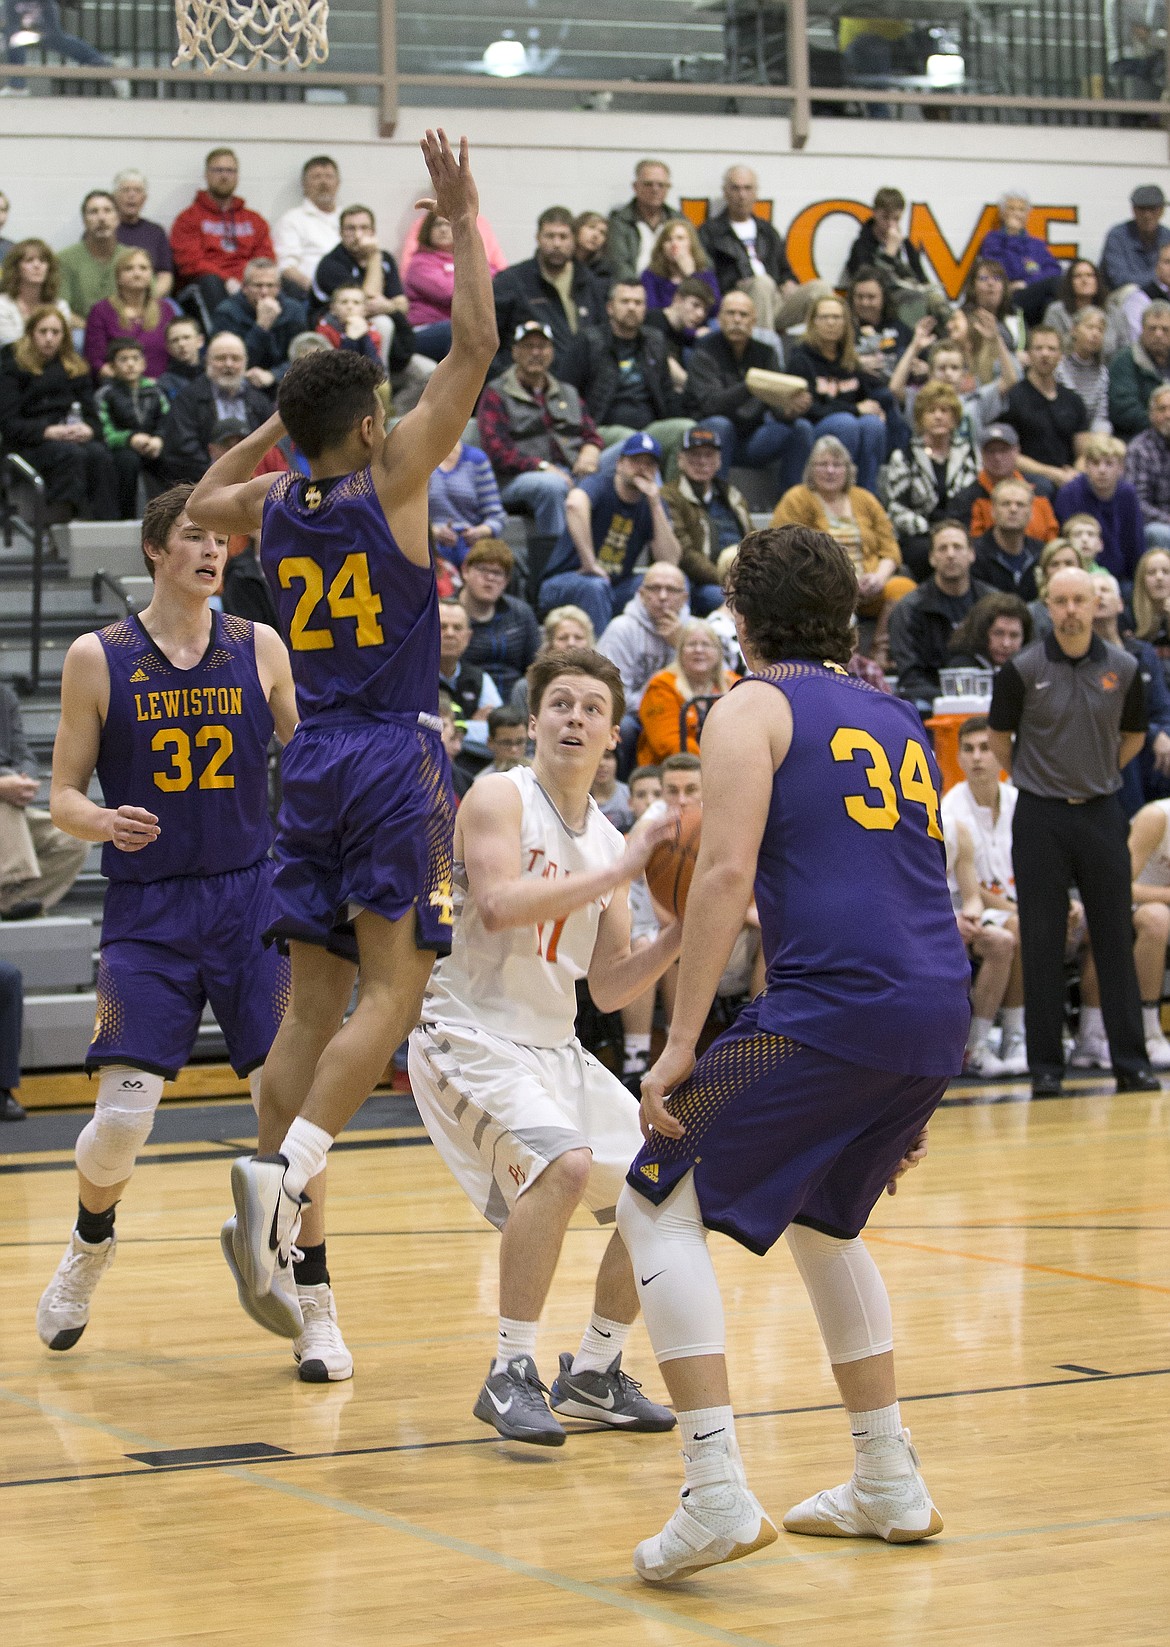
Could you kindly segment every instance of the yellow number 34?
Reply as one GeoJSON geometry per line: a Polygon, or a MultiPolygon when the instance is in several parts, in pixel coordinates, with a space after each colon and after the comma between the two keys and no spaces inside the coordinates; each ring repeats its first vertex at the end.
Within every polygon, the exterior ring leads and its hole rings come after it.
{"type": "MultiPolygon", "coordinates": [[[[867,787],[878,798],[870,800],[865,793],[844,796],[844,804],[848,816],[866,830],[893,831],[901,816],[889,758],[884,748],[869,732],[858,728],[840,727],[831,739],[830,750],[835,762],[866,761],[865,776],[867,787]]],[[[926,751],[919,741],[908,738],[898,772],[898,787],[904,802],[915,802],[925,807],[928,835],[940,841],[944,838],[939,823],[939,797],[932,781],[926,751]]]]}

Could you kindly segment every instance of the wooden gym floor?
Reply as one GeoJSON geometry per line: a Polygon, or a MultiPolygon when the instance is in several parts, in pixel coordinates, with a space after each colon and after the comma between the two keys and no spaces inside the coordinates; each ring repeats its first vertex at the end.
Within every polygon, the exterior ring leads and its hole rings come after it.
{"type": "MultiPolygon", "coordinates": [[[[235,1144],[210,1105],[190,1110],[180,1139],[151,1145],[119,1215],[120,1250],[77,1349],[54,1356],[34,1336],[35,1303],[62,1250],[75,1205],[70,1149],[59,1147],[0,1156],[0,1528],[0,1618],[7,1647],[147,1647],[182,1642],[353,1647],[390,1643],[681,1647],[694,1643],[971,1647],[1160,1647],[1170,1640],[1170,1164],[1170,1094],[1117,1098],[1087,1077],[1059,1101],[1029,1104],[1022,1087],[954,1087],[932,1130],[932,1156],[876,1214],[870,1236],[894,1298],[903,1407],[947,1529],[932,1544],[904,1548],[786,1536],[760,1555],[666,1591],[642,1586],[629,1567],[633,1543],[662,1525],[681,1481],[676,1438],[577,1431],[558,1453],[504,1446],[469,1412],[494,1344],[496,1237],[469,1209],[405,1107],[359,1120],[330,1165],[331,1269],[357,1376],[343,1386],[300,1385],[286,1345],[255,1328],[240,1311],[217,1245],[235,1144]]],[[[762,1262],[713,1237],[724,1292],[740,1440],[754,1488],[777,1520],[793,1501],[844,1478],[852,1451],[810,1311],[784,1247],[762,1262]]],[[[550,1383],[559,1350],[576,1347],[605,1235],[583,1222],[571,1229],[542,1330],[539,1365],[550,1383]]],[[[639,1326],[625,1361],[656,1395],[663,1389],[639,1326]]],[[[247,1139],[245,1111],[230,1111],[238,1141],[247,1139]]]]}

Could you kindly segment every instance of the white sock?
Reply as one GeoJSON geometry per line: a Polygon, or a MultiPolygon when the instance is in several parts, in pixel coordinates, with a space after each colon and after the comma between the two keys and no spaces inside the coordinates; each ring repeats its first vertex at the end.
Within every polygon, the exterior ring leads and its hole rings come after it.
{"type": "Polygon", "coordinates": [[[692,1513],[700,1513],[703,1523],[714,1530],[729,1531],[742,1519],[746,1479],[736,1440],[732,1407],[728,1405],[678,1412],[688,1503],[692,1513]]]}
{"type": "Polygon", "coordinates": [[[308,1182],[323,1169],[333,1138],[327,1131],[298,1116],[291,1124],[279,1151],[289,1163],[284,1176],[284,1186],[287,1193],[294,1197],[303,1193],[308,1182]]]}
{"type": "Polygon", "coordinates": [[[535,1353],[539,1322],[517,1320],[500,1316],[499,1321],[496,1357],[492,1369],[493,1375],[506,1371],[509,1362],[526,1354],[535,1364],[535,1353]]]}
{"type": "Polygon", "coordinates": [[[1078,1040],[1083,1041],[1091,1037],[1105,1039],[1105,1030],[1102,1012],[1099,1007],[1082,1007],[1080,1017],[1078,1033],[1078,1040]]]}
{"type": "Polygon", "coordinates": [[[1163,1035],[1160,1014],[1160,1004],[1147,1004],[1142,1007],[1144,1039],[1152,1039],[1163,1035]]]}
{"type": "Polygon", "coordinates": [[[972,1017],[967,1044],[967,1050],[972,1051],[981,1046],[987,1041],[992,1027],[992,1020],[987,1018],[972,1017]]]}
{"type": "Polygon", "coordinates": [[[1003,1009],[1003,1036],[1005,1045],[1010,1041],[1023,1039],[1025,1035],[1025,1029],[1024,1006],[1003,1009]]]}
{"type": "Polygon", "coordinates": [[[604,1372],[624,1348],[631,1324],[614,1321],[601,1316],[594,1312],[583,1336],[579,1350],[574,1358],[571,1371],[575,1374],[588,1370],[604,1372]]]}
{"type": "Polygon", "coordinates": [[[906,1475],[906,1453],[902,1441],[902,1424],[899,1404],[895,1402],[889,1406],[871,1411],[848,1413],[855,1448],[857,1473],[869,1479],[895,1479],[906,1475]]]}
{"type": "Polygon", "coordinates": [[[738,1458],[738,1446],[736,1441],[733,1411],[730,1405],[678,1412],[678,1417],[684,1460],[688,1467],[688,1481],[690,1477],[690,1466],[725,1452],[729,1458],[738,1458]]]}
{"type": "Polygon", "coordinates": [[[624,1053],[623,1074],[628,1074],[649,1061],[651,1034],[631,1034],[624,1035],[624,1053]]]}

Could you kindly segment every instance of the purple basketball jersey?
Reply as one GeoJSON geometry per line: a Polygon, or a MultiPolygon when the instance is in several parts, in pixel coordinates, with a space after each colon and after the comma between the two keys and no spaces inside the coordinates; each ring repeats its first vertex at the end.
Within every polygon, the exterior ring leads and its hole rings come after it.
{"type": "Polygon", "coordinates": [[[331,711],[438,715],[439,636],[438,600],[433,568],[415,565],[403,554],[390,531],[368,468],[332,482],[317,482],[292,473],[281,477],[270,490],[264,504],[260,556],[290,652],[302,720],[331,711]]]}
{"type": "Polygon", "coordinates": [[[768,968],[766,992],[760,1003],[759,1028],[861,1066],[924,1076],[950,1076],[960,1072],[968,1028],[970,968],[948,893],[939,806],[942,783],[918,716],[909,705],[827,666],[796,661],[779,664],[757,677],[782,691],[792,707],[793,729],[791,748],[775,776],[770,810],[759,853],[755,889],[768,968]]]}
{"type": "Polygon", "coordinates": [[[213,611],[211,635],[205,657],[193,668],[181,671],[170,663],[135,616],[98,631],[109,667],[110,699],[96,768],[107,807],[137,805],[157,815],[161,835],[141,851],[126,854],[108,843],[103,848],[102,870],[111,881],[151,882],[176,877],[204,877],[249,868],[267,855],[273,837],[269,819],[267,753],[275,726],[256,667],[253,627],[248,621],[213,611]]]}

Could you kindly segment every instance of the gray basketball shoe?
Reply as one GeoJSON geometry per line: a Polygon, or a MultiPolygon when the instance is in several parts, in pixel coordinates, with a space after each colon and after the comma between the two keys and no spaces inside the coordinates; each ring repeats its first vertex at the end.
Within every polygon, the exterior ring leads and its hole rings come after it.
{"type": "Polygon", "coordinates": [[[573,1354],[567,1351],[559,1356],[559,1373],[550,1392],[550,1407],[557,1413],[632,1431],[661,1432],[674,1428],[677,1422],[675,1414],[669,1409],[652,1401],[641,1393],[641,1386],[621,1370],[621,1353],[617,1355],[604,1372],[586,1371],[576,1374],[572,1372],[573,1354]]]}
{"type": "Polygon", "coordinates": [[[504,1439],[544,1446],[562,1446],[566,1439],[566,1432],[553,1416],[544,1399],[548,1391],[539,1379],[535,1365],[529,1356],[519,1356],[509,1362],[504,1372],[496,1373],[490,1370],[473,1408],[474,1416],[494,1427],[504,1439]]]}

